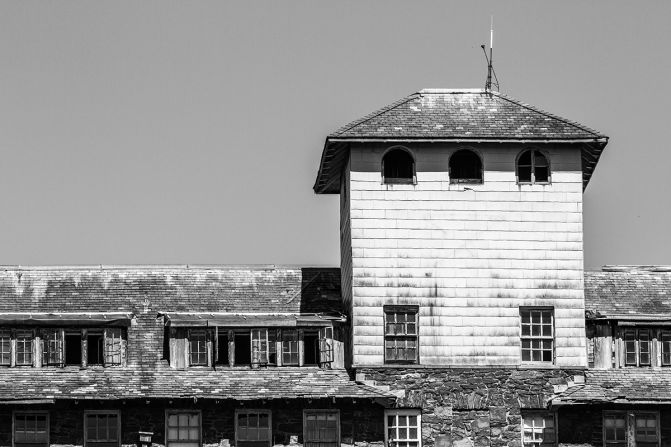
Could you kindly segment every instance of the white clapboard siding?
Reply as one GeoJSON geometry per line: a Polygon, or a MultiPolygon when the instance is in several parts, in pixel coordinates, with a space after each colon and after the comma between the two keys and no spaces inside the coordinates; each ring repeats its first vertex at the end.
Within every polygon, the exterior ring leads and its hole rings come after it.
{"type": "Polygon", "coordinates": [[[551,162],[551,183],[546,185],[520,185],[516,183],[515,160],[522,147],[477,146],[484,165],[484,183],[476,185],[451,184],[447,170],[449,157],[457,147],[435,145],[410,148],[416,160],[417,183],[413,185],[386,185],[381,182],[381,160],[386,145],[353,145],[341,190],[341,221],[343,292],[347,305],[351,303],[353,361],[355,365],[378,365],[384,363],[384,305],[419,305],[420,364],[450,366],[521,365],[519,307],[553,307],[555,318],[555,345],[556,365],[566,367],[585,367],[582,211],[582,175],[579,148],[543,147],[551,162]]]}

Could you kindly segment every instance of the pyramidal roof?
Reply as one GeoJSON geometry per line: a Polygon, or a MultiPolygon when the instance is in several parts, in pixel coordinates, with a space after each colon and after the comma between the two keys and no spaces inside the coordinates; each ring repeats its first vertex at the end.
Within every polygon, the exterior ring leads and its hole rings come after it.
{"type": "Polygon", "coordinates": [[[587,184],[601,152],[609,137],[579,123],[554,115],[498,92],[475,89],[423,89],[342,127],[327,137],[316,183],[314,188],[316,193],[337,193],[339,174],[345,159],[347,144],[351,142],[378,141],[400,142],[405,141],[487,142],[498,143],[510,142],[529,143],[564,143],[581,144],[583,148],[583,181],[587,184]]]}

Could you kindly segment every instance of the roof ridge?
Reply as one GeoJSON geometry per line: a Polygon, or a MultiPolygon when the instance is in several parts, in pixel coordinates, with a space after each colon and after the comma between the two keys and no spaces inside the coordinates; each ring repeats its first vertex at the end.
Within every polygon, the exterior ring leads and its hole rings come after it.
{"type": "Polygon", "coordinates": [[[571,120],[551,113],[537,107],[521,101],[498,91],[492,91],[488,94],[492,94],[502,99],[518,105],[532,111],[560,121],[592,134],[599,138],[604,138],[608,139],[608,137],[601,133],[576,121],[571,120]]]}
{"type": "Polygon", "coordinates": [[[402,105],[422,94],[419,92],[415,92],[388,105],[369,114],[357,120],[351,122],[341,127],[328,136],[336,136],[352,129],[374,118],[378,116],[402,105]]]}

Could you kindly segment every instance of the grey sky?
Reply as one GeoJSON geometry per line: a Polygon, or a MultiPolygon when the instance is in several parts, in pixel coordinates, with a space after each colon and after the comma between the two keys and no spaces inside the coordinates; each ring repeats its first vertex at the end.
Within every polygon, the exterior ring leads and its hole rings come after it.
{"type": "Polygon", "coordinates": [[[495,65],[504,93],[602,131],[612,138],[584,196],[586,268],[608,263],[671,263],[671,190],[669,137],[671,60],[668,56],[671,34],[669,1],[455,2],[358,1],[176,2],[171,1],[43,2],[21,0],[0,2],[0,186],[3,192],[0,219],[0,264],[275,263],[338,265],[338,196],[315,196],[312,189],[325,134],[346,123],[423,87],[482,87],[486,67],[479,45],[488,41],[490,13],[495,16],[495,65]]]}

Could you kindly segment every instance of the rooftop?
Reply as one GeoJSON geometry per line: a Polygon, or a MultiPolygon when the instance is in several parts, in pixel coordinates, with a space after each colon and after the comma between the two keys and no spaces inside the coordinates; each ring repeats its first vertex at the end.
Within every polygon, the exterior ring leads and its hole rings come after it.
{"type": "Polygon", "coordinates": [[[423,89],[344,126],[327,136],[314,189],[316,193],[338,193],[339,174],[344,164],[349,142],[382,141],[398,142],[411,141],[491,143],[518,142],[524,144],[567,143],[581,145],[583,157],[583,181],[586,185],[607,142],[608,137],[579,123],[554,115],[498,92],[492,92],[479,89],[423,89]]]}

